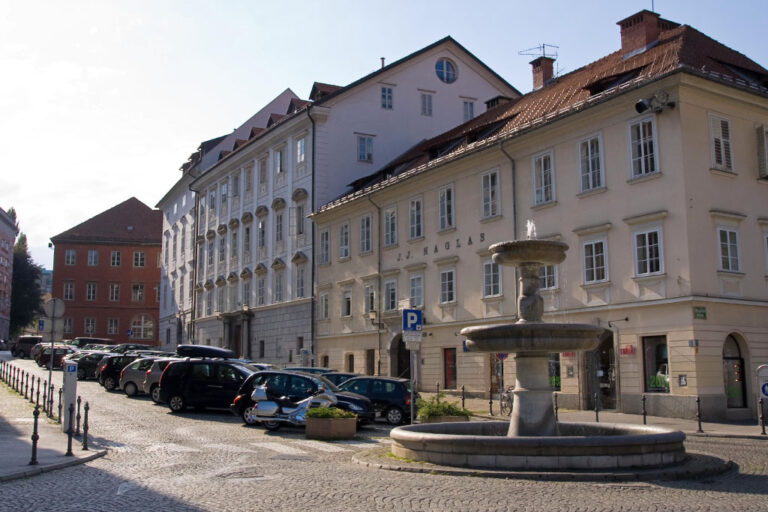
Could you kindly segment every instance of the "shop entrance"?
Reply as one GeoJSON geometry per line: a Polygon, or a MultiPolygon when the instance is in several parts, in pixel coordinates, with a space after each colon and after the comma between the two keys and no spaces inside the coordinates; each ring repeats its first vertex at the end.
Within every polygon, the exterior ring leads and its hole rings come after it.
{"type": "Polygon", "coordinates": [[[604,338],[596,350],[586,353],[587,386],[588,392],[587,402],[590,409],[594,408],[594,400],[595,394],[597,394],[600,409],[616,409],[616,382],[615,359],[613,340],[613,335],[604,338]]]}
{"type": "Polygon", "coordinates": [[[393,342],[390,352],[390,356],[392,364],[392,376],[400,378],[410,379],[410,356],[409,352],[406,348],[401,336],[398,336],[393,342]]]}
{"type": "Polygon", "coordinates": [[[724,382],[724,388],[726,399],[727,408],[746,408],[746,388],[744,366],[744,362],[738,342],[733,335],[729,335],[726,339],[723,348],[723,361],[722,359],[724,382]]]}
{"type": "Polygon", "coordinates": [[[241,340],[242,332],[242,328],[241,324],[236,324],[233,328],[233,336],[231,340],[231,347],[235,354],[235,358],[240,358],[242,354],[241,348],[242,344],[241,340]]]}

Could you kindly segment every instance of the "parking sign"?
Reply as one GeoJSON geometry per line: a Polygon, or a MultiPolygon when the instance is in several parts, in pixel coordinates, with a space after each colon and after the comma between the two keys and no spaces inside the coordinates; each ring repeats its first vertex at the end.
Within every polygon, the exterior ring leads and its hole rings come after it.
{"type": "MultiPolygon", "coordinates": [[[[402,315],[402,336],[403,340],[406,344],[406,348],[411,349],[407,346],[414,346],[411,344],[420,344],[422,337],[422,311],[415,309],[404,309],[402,315]]],[[[414,349],[418,349],[416,346],[414,349]]]]}

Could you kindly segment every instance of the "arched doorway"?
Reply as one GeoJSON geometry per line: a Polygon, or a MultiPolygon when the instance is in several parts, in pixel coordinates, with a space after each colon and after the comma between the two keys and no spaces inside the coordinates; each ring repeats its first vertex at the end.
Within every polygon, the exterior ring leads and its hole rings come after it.
{"type": "Polygon", "coordinates": [[[727,336],[723,346],[723,357],[722,362],[723,366],[724,388],[727,408],[745,408],[747,403],[746,383],[744,358],[738,341],[733,334],[727,336]]]}
{"type": "Polygon", "coordinates": [[[616,409],[616,373],[613,334],[605,336],[596,350],[585,353],[587,388],[588,394],[586,403],[590,409],[594,407],[594,397],[597,396],[600,403],[600,409],[616,409]]]}
{"type": "Polygon", "coordinates": [[[402,339],[402,336],[399,335],[393,339],[390,348],[390,375],[394,377],[410,379],[410,356],[409,351],[406,350],[405,345],[402,339]]]}

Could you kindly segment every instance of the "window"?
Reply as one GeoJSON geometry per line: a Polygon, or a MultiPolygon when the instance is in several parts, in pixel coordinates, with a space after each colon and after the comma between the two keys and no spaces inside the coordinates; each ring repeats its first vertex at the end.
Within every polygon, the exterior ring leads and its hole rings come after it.
{"type": "Polygon", "coordinates": [[[184,283],[182,279],[179,283],[179,290],[178,299],[179,307],[183,309],[184,307],[185,298],[184,293],[184,283]]]}
{"type": "Polygon", "coordinates": [[[135,251],[133,254],[133,266],[136,268],[141,268],[145,267],[145,253],[142,251],[135,251]]]}
{"type": "Polygon", "coordinates": [[[245,186],[244,184],[245,192],[247,193],[251,191],[253,187],[253,168],[251,165],[245,172],[245,186]]]}
{"type": "Polygon", "coordinates": [[[208,266],[213,265],[214,259],[214,241],[210,240],[207,245],[207,262],[208,266]]]}
{"type": "Polygon", "coordinates": [[[119,251],[111,251],[110,256],[110,266],[113,267],[120,267],[121,265],[121,252],[119,251]]]}
{"type": "Polygon", "coordinates": [[[111,335],[115,335],[119,333],[119,319],[115,318],[109,318],[108,321],[107,334],[111,335]]]}
{"type": "Polygon", "coordinates": [[[184,255],[186,248],[186,230],[185,226],[182,225],[182,227],[180,231],[180,252],[183,256],[184,255]]]}
{"type": "Polygon", "coordinates": [[[544,290],[549,289],[557,289],[557,267],[554,265],[544,265],[539,268],[540,289],[544,290]]]}
{"type": "Polygon", "coordinates": [[[220,184],[220,210],[222,215],[225,215],[227,210],[228,186],[226,182],[220,184]]]}
{"type": "Polygon", "coordinates": [[[489,218],[500,214],[499,202],[498,181],[499,178],[497,170],[493,170],[482,175],[483,214],[483,218],[489,218]]]}
{"type": "Polygon", "coordinates": [[[265,340],[259,340],[259,356],[260,358],[264,358],[265,356],[265,340]]]}
{"type": "Polygon", "coordinates": [[[72,317],[65,317],[64,320],[63,331],[66,335],[72,333],[72,326],[73,324],[72,317]]]}
{"type": "Polygon", "coordinates": [[[319,319],[323,320],[328,319],[329,312],[328,309],[328,293],[320,293],[318,299],[318,315],[319,319]]]}
{"type": "Polygon", "coordinates": [[[432,94],[425,93],[421,93],[421,115],[428,116],[432,116],[432,94]]]}
{"type": "Polygon", "coordinates": [[[384,307],[385,311],[393,311],[397,310],[397,282],[394,280],[390,280],[385,282],[384,293],[384,307]]]}
{"type": "Polygon", "coordinates": [[[173,239],[172,252],[171,251],[172,258],[170,259],[174,260],[176,259],[177,249],[178,236],[178,232],[174,231],[172,239],[173,239]]]}
{"type": "Polygon", "coordinates": [[[210,316],[213,312],[214,294],[214,290],[211,289],[206,292],[206,315],[210,316]]]}
{"type": "Polygon", "coordinates": [[[423,305],[423,276],[420,274],[412,274],[409,278],[409,307],[413,308],[422,307],[423,305]]]}
{"type": "Polygon", "coordinates": [[[262,158],[264,159],[259,160],[259,194],[262,195],[266,194],[268,190],[268,181],[267,162],[266,158],[262,158]]]}
{"type": "Polygon", "coordinates": [[[276,271],[274,278],[274,293],[273,302],[283,302],[283,283],[284,271],[276,271]]]}
{"type": "Polygon", "coordinates": [[[244,227],[243,248],[242,247],[245,262],[247,263],[250,262],[249,256],[251,251],[251,230],[250,226],[244,227]]]}
{"type": "Polygon", "coordinates": [[[636,276],[641,276],[662,272],[661,237],[660,230],[652,230],[635,233],[635,272],[636,276]]]}
{"type": "Polygon", "coordinates": [[[120,301],[119,300],[119,284],[117,283],[109,283],[109,301],[114,302],[120,301]]]}
{"type": "Polygon", "coordinates": [[[474,101],[463,101],[463,118],[464,122],[468,121],[474,118],[474,101]]]}
{"type": "Polygon", "coordinates": [[[63,299],[66,300],[74,300],[74,283],[70,281],[68,281],[63,283],[63,299]]]}
{"type": "Polygon", "coordinates": [[[345,222],[339,226],[339,242],[338,257],[341,259],[348,258],[350,254],[349,253],[349,224],[345,222]]]}
{"type": "Polygon", "coordinates": [[[97,266],[98,264],[98,251],[96,250],[90,249],[92,250],[88,250],[88,256],[87,265],[90,266],[97,266]]]}
{"type": "Polygon", "coordinates": [[[134,318],[131,324],[132,336],[133,339],[137,339],[150,340],[154,338],[154,323],[149,315],[139,315],[134,318]]]}
{"type": "Polygon", "coordinates": [[[226,250],[226,240],[223,236],[219,238],[219,239],[218,262],[221,263],[225,262],[226,250]]]}
{"type": "Polygon", "coordinates": [[[144,302],[144,284],[132,284],[132,302],[144,302]]]}
{"type": "Polygon", "coordinates": [[[372,154],[373,138],[369,136],[363,136],[359,135],[357,138],[357,157],[358,161],[365,162],[372,162],[373,156],[372,154]]]}
{"type": "Polygon", "coordinates": [[[593,136],[580,142],[579,146],[580,168],[580,192],[596,189],[603,187],[603,183],[600,150],[600,140],[599,136],[593,136]]]}
{"type": "MultiPolygon", "coordinates": [[[[209,203],[208,201],[209,210],[212,214],[215,210],[216,200],[216,191],[217,190],[213,189],[209,191],[209,203]]],[[[211,220],[209,217],[209,221],[211,220]]]]}
{"type": "Polygon", "coordinates": [[[709,118],[712,147],[712,167],[719,170],[732,171],[733,167],[729,123],[728,119],[710,114],[709,118]]]}
{"type": "Polygon", "coordinates": [[[444,270],[440,272],[440,282],[441,286],[440,303],[442,304],[455,302],[456,298],[455,291],[455,269],[450,269],[448,270],[444,270]]]}
{"type": "Polygon", "coordinates": [[[736,272],[740,271],[738,244],[738,238],[736,230],[725,228],[719,228],[718,232],[720,249],[720,269],[726,271],[731,271],[736,272]]]}
{"type": "Polygon", "coordinates": [[[764,233],[764,242],[763,246],[765,250],[766,256],[766,275],[768,275],[768,233],[764,233]]]}
{"type": "Polygon", "coordinates": [[[66,249],[65,252],[65,257],[64,261],[65,265],[70,266],[71,266],[75,265],[76,259],[76,253],[74,249],[66,249]]]}
{"type": "Polygon", "coordinates": [[[366,314],[372,311],[376,311],[375,292],[375,287],[371,284],[367,284],[364,288],[364,300],[365,302],[364,307],[364,311],[366,314]]]}
{"type": "Polygon", "coordinates": [[[225,289],[223,286],[216,289],[216,312],[224,312],[225,289]]]}
{"type": "Polygon", "coordinates": [[[341,317],[347,317],[351,316],[351,290],[346,290],[342,292],[341,301],[341,317]]]}
{"type": "Polygon", "coordinates": [[[453,194],[453,185],[448,185],[441,188],[438,193],[439,213],[439,222],[440,230],[446,230],[454,227],[454,217],[453,194]]]}
{"type": "Polygon", "coordinates": [[[299,138],[296,143],[296,164],[300,164],[304,163],[306,158],[305,149],[305,138],[299,138]]]}
{"type": "Polygon", "coordinates": [[[306,266],[302,264],[296,267],[296,298],[303,298],[305,295],[305,282],[306,266]]]}
{"type": "Polygon", "coordinates": [[[239,251],[237,232],[232,230],[230,240],[230,256],[233,264],[237,264],[237,258],[239,251]]]}
{"type": "Polygon", "coordinates": [[[280,175],[284,172],[283,161],[283,149],[275,150],[273,156],[274,167],[274,171],[276,175],[280,175]]]}
{"type": "Polygon", "coordinates": [[[644,359],[645,392],[652,392],[669,393],[669,371],[668,350],[666,336],[647,336],[642,338],[644,359]]]}
{"type": "Polygon", "coordinates": [[[397,244],[397,215],[395,207],[391,207],[384,210],[383,219],[384,224],[383,228],[384,234],[384,247],[392,246],[397,244]]]}
{"type": "Polygon", "coordinates": [[[265,248],[266,244],[266,222],[262,219],[257,223],[258,237],[257,243],[259,248],[261,249],[265,248]]]}
{"type": "Polygon", "coordinates": [[[86,300],[89,301],[95,301],[97,297],[97,286],[95,282],[90,282],[86,283],[86,300]]]}
{"type": "Polygon", "coordinates": [[[483,297],[492,297],[501,295],[501,283],[500,278],[499,265],[490,260],[483,263],[483,297]]]}
{"type": "Polygon", "coordinates": [[[409,239],[414,239],[423,237],[422,208],[422,202],[421,198],[415,198],[410,200],[409,207],[409,239]]]}
{"type": "Polygon", "coordinates": [[[91,317],[87,317],[85,318],[84,319],[84,330],[86,334],[92,334],[95,332],[96,322],[95,318],[91,317]]]}
{"type": "Polygon", "coordinates": [[[235,197],[239,197],[240,193],[240,174],[238,173],[232,176],[232,196],[235,197]]]}
{"type": "Polygon", "coordinates": [[[291,228],[292,236],[300,236],[304,234],[305,230],[305,224],[304,203],[295,206],[290,209],[290,215],[292,216],[291,223],[291,228]]]}
{"type": "Polygon", "coordinates": [[[361,217],[360,224],[360,253],[367,253],[371,251],[371,224],[372,220],[371,215],[367,214],[361,217]]]}
{"type": "Polygon", "coordinates": [[[258,279],[257,288],[257,302],[260,306],[265,304],[266,286],[266,281],[263,277],[258,279]]]}
{"type": "Polygon", "coordinates": [[[455,65],[450,59],[446,58],[441,58],[436,62],[435,69],[437,77],[444,83],[452,83],[456,81],[457,77],[457,70],[455,65]]]}
{"type": "Polygon", "coordinates": [[[391,110],[393,107],[393,91],[391,87],[381,87],[381,109],[387,109],[391,110]]]}
{"type": "Polygon", "coordinates": [[[552,154],[549,152],[534,157],[533,168],[534,166],[534,204],[537,205],[546,203],[554,200],[554,180],[552,164],[552,154]]]}
{"type": "Polygon", "coordinates": [[[629,125],[630,135],[631,159],[632,178],[640,177],[657,172],[657,168],[655,150],[655,132],[653,118],[646,118],[629,125]]]}
{"type": "Polygon", "coordinates": [[[275,242],[283,242],[283,214],[278,212],[275,216],[275,242]]]}
{"type": "Polygon", "coordinates": [[[325,230],[320,231],[319,238],[320,239],[319,246],[319,264],[325,264],[329,263],[330,259],[330,235],[328,229],[323,229],[325,230]]]}
{"type": "Polygon", "coordinates": [[[607,279],[606,266],[605,243],[603,239],[584,243],[583,247],[584,253],[584,283],[586,284],[604,281],[607,279]]]}

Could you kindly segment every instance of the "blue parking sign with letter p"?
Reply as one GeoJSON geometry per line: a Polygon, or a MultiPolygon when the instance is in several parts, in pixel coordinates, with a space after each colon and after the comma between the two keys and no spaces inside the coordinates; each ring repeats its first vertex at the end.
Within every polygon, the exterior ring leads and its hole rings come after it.
{"type": "Polygon", "coordinates": [[[413,331],[422,331],[422,311],[415,309],[403,309],[403,322],[402,329],[404,332],[413,331]]]}

